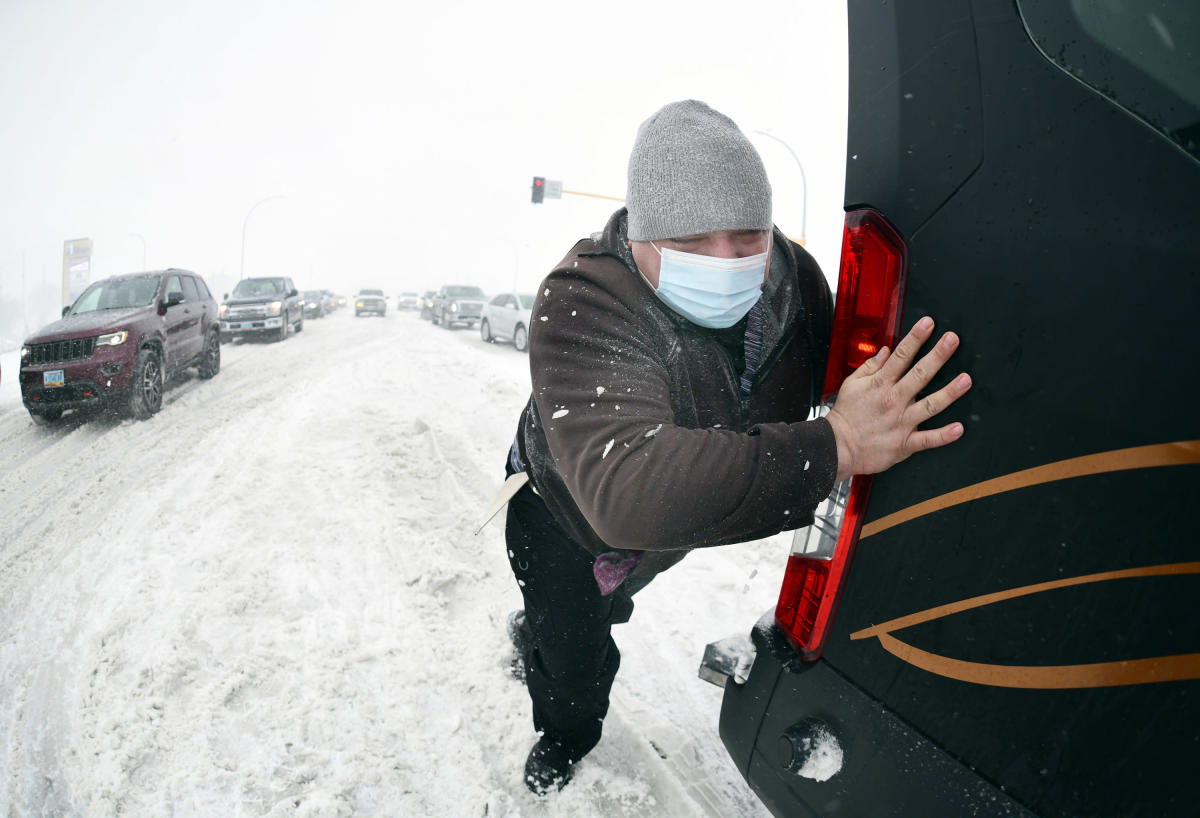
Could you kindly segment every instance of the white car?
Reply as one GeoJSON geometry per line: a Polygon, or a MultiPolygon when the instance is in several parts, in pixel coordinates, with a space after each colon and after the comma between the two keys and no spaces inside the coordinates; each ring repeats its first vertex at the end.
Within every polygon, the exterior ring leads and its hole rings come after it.
{"type": "Polygon", "coordinates": [[[528,346],[528,332],[535,295],[508,292],[496,295],[483,307],[480,325],[481,338],[486,342],[492,342],[498,339],[510,340],[518,351],[526,351],[528,346]]]}

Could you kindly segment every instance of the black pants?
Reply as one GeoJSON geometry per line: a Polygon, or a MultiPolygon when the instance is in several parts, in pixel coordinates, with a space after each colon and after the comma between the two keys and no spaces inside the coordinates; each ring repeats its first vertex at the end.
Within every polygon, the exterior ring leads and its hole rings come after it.
{"type": "Polygon", "coordinates": [[[610,625],[628,621],[633,611],[632,593],[642,584],[629,579],[608,596],[601,596],[592,571],[593,555],[569,538],[553,519],[540,497],[527,484],[509,501],[505,534],[510,563],[522,594],[534,646],[525,658],[526,682],[532,702],[534,728],[564,745],[577,760],[589,751],[600,741],[603,720],[608,710],[610,690],[620,663],[620,653],[610,634],[610,625]]]}

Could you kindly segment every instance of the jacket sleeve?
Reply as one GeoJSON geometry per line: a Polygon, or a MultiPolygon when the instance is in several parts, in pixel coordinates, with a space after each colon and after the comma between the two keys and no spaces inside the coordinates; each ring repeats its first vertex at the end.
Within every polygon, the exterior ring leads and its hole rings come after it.
{"type": "Polygon", "coordinates": [[[603,276],[584,277],[560,268],[546,279],[535,306],[530,348],[533,397],[554,463],[578,509],[600,539],[613,548],[656,550],[711,546],[762,538],[802,524],[832,487],[837,463],[832,430],[826,420],[759,424],[745,432],[721,428],[686,428],[675,425],[672,407],[671,355],[678,353],[671,327],[623,291],[624,299],[610,291],[603,276]]]}

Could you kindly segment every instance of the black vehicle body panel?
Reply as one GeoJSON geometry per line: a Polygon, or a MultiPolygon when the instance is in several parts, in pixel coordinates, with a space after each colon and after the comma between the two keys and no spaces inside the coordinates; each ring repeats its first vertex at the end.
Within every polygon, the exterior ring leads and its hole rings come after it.
{"type": "Polygon", "coordinates": [[[895,630],[890,636],[948,668],[953,660],[998,668],[988,684],[923,669],[863,630],[929,609],[1052,581],[1194,561],[1200,553],[1191,510],[1200,489],[1200,465],[1107,468],[1060,479],[1021,482],[1024,471],[1118,450],[1200,439],[1199,389],[1189,351],[1200,279],[1200,248],[1193,239],[1199,219],[1200,163],[1162,134],[1049,61],[1035,46],[1010,0],[950,0],[911,4],[849,2],[851,56],[846,208],[872,207],[882,213],[907,241],[909,260],[902,333],[925,314],[960,334],[962,347],[931,390],[966,369],[976,384],[938,423],[962,420],[967,434],[945,450],[917,455],[874,479],[866,524],[941,497],[940,507],[861,538],[822,661],[806,666],[787,647],[760,648],[747,686],[727,685],[720,730],[731,754],[763,801],[779,815],[1003,815],[999,805],[1045,816],[1194,814],[1188,778],[1200,745],[1200,683],[1193,679],[1051,689],[1023,682],[1020,668],[1075,667],[1200,653],[1200,624],[1192,601],[1200,591],[1197,573],[1109,579],[1028,593],[895,630]],[[772,755],[781,728],[809,715],[831,723],[848,748],[844,771],[823,784],[785,772],[772,755]],[[946,775],[935,771],[947,758],[974,784],[966,801],[925,805],[920,795],[946,775]],[[996,479],[1011,479],[1013,488],[950,503],[956,492],[996,479]]]}

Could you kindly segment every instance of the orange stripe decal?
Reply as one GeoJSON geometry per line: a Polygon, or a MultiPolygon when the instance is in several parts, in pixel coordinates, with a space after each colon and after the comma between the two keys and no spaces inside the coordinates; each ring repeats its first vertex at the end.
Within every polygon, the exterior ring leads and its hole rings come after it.
{"type": "Polygon", "coordinates": [[[932,673],[961,681],[993,686],[1034,689],[1068,689],[1131,685],[1200,678],[1200,653],[1102,663],[1053,666],[1018,666],[985,664],[965,661],[927,652],[896,639],[892,632],[961,612],[1015,598],[1083,584],[1155,576],[1200,574],[1200,562],[1185,562],[1097,573],[1030,585],[966,599],[902,617],[850,634],[852,641],[875,637],[886,650],[905,662],[932,673]]]}
{"type": "Polygon", "coordinates": [[[1200,653],[1126,661],[1060,666],[1015,666],[984,664],[954,659],[926,652],[899,641],[889,634],[880,635],[880,642],[885,649],[905,662],[932,673],[965,682],[998,687],[1030,689],[1073,689],[1106,687],[1186,680],[1200,678],[1200,653]]]}
{"type": "Polygon", "coordinates": [[[936,511],[989,496],[1044,483],[1090,475],[1125,470],[1200,463],[1200,439],[1121,449],[1064,460],[1016,472],[959,489],[905,508],[863,525],[859,541],[889,528],[936,511]]]}

